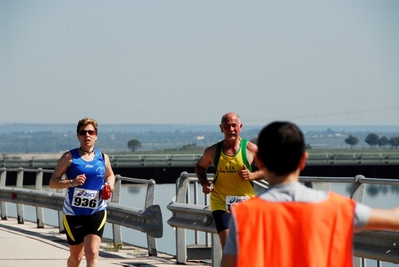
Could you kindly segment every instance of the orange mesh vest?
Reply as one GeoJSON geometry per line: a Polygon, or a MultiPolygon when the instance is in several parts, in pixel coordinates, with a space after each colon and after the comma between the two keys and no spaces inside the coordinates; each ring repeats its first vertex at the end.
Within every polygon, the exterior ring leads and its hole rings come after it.
{"type": "Polygon", "coordinates": [[[272,202],[263,200],[257,197],[234,206],[232,211],[235,215],[237,232],[237,261],[239,267],[261,267],[265,266],[276,267],[289,267],[293,266],[304,267],[352,267],[352,252],[353,228],[355,201],[331,192],[325,201],[311,203],[303,202],[272,202]]]}

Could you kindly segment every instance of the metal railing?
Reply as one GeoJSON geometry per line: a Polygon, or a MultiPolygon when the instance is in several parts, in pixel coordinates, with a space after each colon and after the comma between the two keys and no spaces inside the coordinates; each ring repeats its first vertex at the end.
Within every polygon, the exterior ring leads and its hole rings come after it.
{"type": "MultiPolygon", "coordinates": [[[[149,256],[157,256],[158,252],[155,238],[161,238],[163,234],[162,213],[159,205],[154,205],[155,180],[149,180],[125,177],[116,174],[116,180],[115,189],[113,193],[107,209],[107,222],[112,223],[112,235],[114,244],[122,244],[122,235],[121,226],[137,230],[146,233],[147,237],[147,245],[149,256]],[[147,184],[147,188],[145,200],[144,209],[124,205],[120,204],[121,186],[121,181],[125,181],[131,183],[136,183],[147,184]]],[[[17,219],[18,223],[23,224],[25,220],[24,209],[23,205],[36,206],[36,220],[38,228],[44,228],[44,209],[50,209],[58,211],[58,225],[60,232],[64,232],[64,227],[62,223],[62,212],[65,193],[66,189],[46,191],[43,190],[43,173],[53,173],[52,170],[15,168],[17,169],[4,168],[0,168],[0,195],[1,219],[8,220],[7,202],[17,204],[17,219]],[[36,172],[36,179],[34,189],[29,189],[23,188],[24,172],[36,172]],[[16,186],[6,186],[7,174],[11,172],[17,172],[16,186]]]]}
{"type": "MultiPolygon", "coordinates": [[[[177,262],[183,264],[192,259],[211,259],[214,267],[219,266],[222,254],[220,243],[212,217],[209,206],[209,195],[202,194],[198,187],[198,180],[195,174],[183,172],[177,181],[177,188],[176,199],[170,203],[167,207],[172,213],[172,217],[167,221],[169,225],[176,228],[176,240],[177,262]],[[201,245],[199,241],[199,233],[205,234],[205,242],[202,246],[208,248],[208,252],[200,254],[198,251],[191,252],[192,248],[201,245]],[[195,238],[195,242],[194,246],[187,245],[186,236],[186,230],[194,230],[195,238]],[[200,193],[205,196],[202,201],[197,200],[200,193]],[[212,242],[209,241],[209,234],[212,235],[212,242]]],[[[399,232],[391,231],[363,231],[354,235],[354,267],[365,267],[365,259],[371,259],[377,261],[378,266],[381,266],[381,262],[386,262],[399,263],[399,250],[396,248],[399,243],[399,232]]],[[[300,182],[306,183],[315,189],[324,190],[331,190],[331,183],[350,183],[352,186],[350,197],[361,204],[364,198],[366,184],[391,185],[399,185],[399,180],[390,179],[366,178],[360,174],[355,177],[314,177],[300,176],[300,182]]],[[[212,180],[212,174],[208,174],[208,180],[212,180]]],[[[265,184],[260,185],[264,188],[265,184]]]]}
{"type": "MultiPolygon", "coordinates": [[[[171,226],[176,228],[176,257],[177,263],[185,264],[191,260],[212,259],[212,266],[216,267],[220,266],[222,251],[220,242],[209,206],[210,197],[201,192],[196,174],[192,173],[183,172],[176,182],[176,198],[167,207],[174,215],[166,222],[171,226]],[[186,230],[193,230],[194,238],[194,244],[187,245],[186,238],[186,230]],[[203,197],[200,201],[199,197],[200,193],[203,197]]],[[[258,192],[267,188],[268,182],[263,181],[253,181],[255,187],[255,191],[258,192]]],[[[207,174],[208,180],[212,181],[213,174],[207,174]]]]}
{"type": "Polygon", "coordinates": [[[307,163],[310,164],[326,164],[324,163],[333,164],[399,164],[399,153],[310,153],[307,163]]]}
{"type": "MultiPolygon", "coordinates": [[[[111,165],[115,167],[134,167],[157,166],[194,166],[195,164],[202,155],[200,154],[138,154],[116,155],[109,154],[111,165]]],[[[380,164],[399,164],[399,152],[381,153],[324,153],[310,152],[307,164],[380,164]]],[[[13,156],[14,157],[8,157],[4,155],[0,157],[0,167],[5,167],[14,168],[18,167],[35,168],[40,168],[53,167],[56,165],[58,158],[54,158],[54,155],[49,155],[49,158],[31,156],[30,158],[13,156]]]]}

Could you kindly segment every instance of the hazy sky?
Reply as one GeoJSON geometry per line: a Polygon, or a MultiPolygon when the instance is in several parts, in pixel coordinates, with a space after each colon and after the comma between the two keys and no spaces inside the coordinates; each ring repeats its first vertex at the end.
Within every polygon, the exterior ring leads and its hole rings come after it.
{"type": "Polygon", "coordinates": [[[374,0],[294,1],[277,0],[263,1],[206,0],[196,1],[135,1],[131,0],[95,1],[35,1],[0,0],[0,123],[26,122],[41,123],[75,123],[83,117],[92,117],[100,123],[151,123],[218,124],[222,115],[230,110],[240,114],[244,125],[263,125],[274,120],[289,120],[302,125],[398,125],[399,118],[399,1],[374,0]]]}

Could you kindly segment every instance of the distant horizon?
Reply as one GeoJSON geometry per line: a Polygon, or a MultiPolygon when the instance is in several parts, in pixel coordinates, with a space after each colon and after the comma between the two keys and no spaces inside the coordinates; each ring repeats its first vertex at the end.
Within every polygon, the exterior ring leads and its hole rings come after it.
{"type": "MultiPolygon", "coordinates": [[[[219,131],[219,124],[174,124],[170,123],[166,124],[148,123],[132,123],[128,124],[112,123],[99,124],[100,132],[137,132],[158,131],[162,132],[175,131],[208,131],[215,132],[219,131]]],[[[63,132],[75,132],[76,123],[22,123],[16,122],[14,123],[0,123],[0,133],[8,132],[40,132],[44,131],[63,132]]],[[[399,125],[316,125],[318,124],[310,125],[305,125],[297,124],[305,132],[317,131],[317,132],[330,130],[337,132],[345,131],[346,132],[387,132],[392,133],[399,132],[399,125]]],[[[262,125],[247,125],[243,123],[243,127],[242,131],[246,131],[255,130],[263,128],[266,124],[262,125]]]]}
{"type": "MultiPolygon", "coordinates": [[[[100,123],[98,124],[105,125],[173,125],[188,126],[192,125],[201,126],[212,126],[215,124],[207,123],[100,123]]],[[[372,127],[377,126],[398,126],[399,128],[399,124],[343,124],[301,124],[297,123],[298,125],[309,126],[353,126],[357,127],[372,126],[372,127]]],[[[34,125],[50,125],[48,124],[57,125],[76,125],[77,121],[76,123],[68,122],[63,123],[59,122],[4,122],[0,122],[0,126],[5,125],[19,124],[34,125]]],[[[249,124],[243,123],[243,125],[256,126],[260,126],[262,125],[256,124],[249,124]]],[[[281,119],[283,120],[274,120],[277,121],[290,121],[294,123],[296,122],[292,120],[285,120],[281,119]]],[[[265,123],[265,125],[267,124],[269,123],[265,123]]]]}

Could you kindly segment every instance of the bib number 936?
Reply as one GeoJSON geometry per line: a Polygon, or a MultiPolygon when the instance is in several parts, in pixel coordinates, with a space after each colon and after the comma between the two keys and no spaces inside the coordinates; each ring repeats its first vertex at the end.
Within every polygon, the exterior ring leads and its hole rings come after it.
{"type": "Polygon", "coordinates": [[[72,206],[77,207],[94,209],[97,208],[99,200],[99,191],[94,190],[90,190],[78,188],[75,188],[73,196],[72,206]]]}

